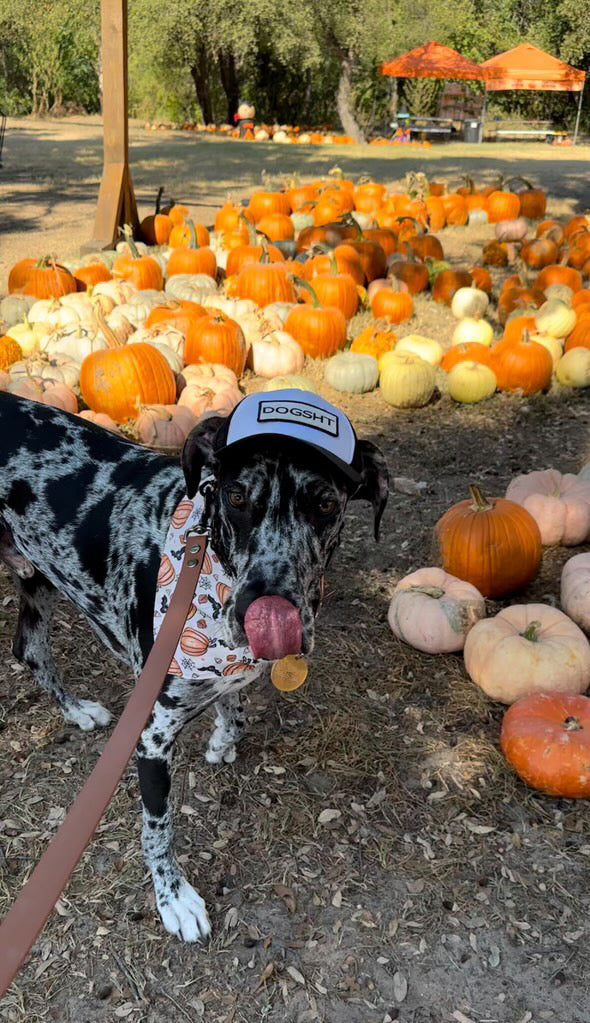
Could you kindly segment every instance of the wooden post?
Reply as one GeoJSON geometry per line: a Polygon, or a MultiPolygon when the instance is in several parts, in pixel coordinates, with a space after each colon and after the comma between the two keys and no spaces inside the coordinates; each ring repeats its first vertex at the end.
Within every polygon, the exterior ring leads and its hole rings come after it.
{"type": "Polygon", "coordinates": [[[128,74],[127,27],[128,19],[127,0],[101,0],[102,76],[102,101],[104,144],[103,173],[99,192],[93,236],[90,242],[82,247],[82,251],[111,248],[119,239],[119,228],[129,223],[135,231],[139,223],[128,157],[128,74]]]}

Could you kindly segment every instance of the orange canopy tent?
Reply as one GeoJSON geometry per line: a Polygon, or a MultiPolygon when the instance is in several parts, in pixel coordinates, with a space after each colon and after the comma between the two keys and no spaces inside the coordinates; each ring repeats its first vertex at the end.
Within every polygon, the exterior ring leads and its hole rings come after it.
{"type": "Polygon", "coordinates": [[[381,74],[392,77],[409,78],[430,78],[460,80],[485,80],[488,76],[488,71],[450,48],[436,42],[430,42],[386,63],[381,66],[381,74]]]}
{"type": "Polygon", "coordinates": [[[580,94],[574,135],[574,143],[577,139],[585,77],[585,72],[573,68],[527,42],[482,63],[481,67],[489,72],[486,82],[487,91],[511,90],[560,91],[578,92],[580,94]]]}

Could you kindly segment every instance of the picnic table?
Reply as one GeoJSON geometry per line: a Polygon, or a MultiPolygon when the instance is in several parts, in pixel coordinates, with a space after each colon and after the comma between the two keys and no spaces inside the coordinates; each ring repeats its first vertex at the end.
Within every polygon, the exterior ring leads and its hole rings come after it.
{"type": "Polygon", "coordinates": [[[406,131],[412,136],[416,136],[420,138],[424,138],[430,135],[450,137],[452,130],[452,119],[442,117],[410,116],[409,123],[405,123],[401,120],[391,122],[391,127],[395,136],[396,131],[400,128],[406,131]]]}
{"type": "Polygon", "coordinates": [[[527,121],[521,120],[512,122],[508,121],[499,122],[497,126],[489,124],[488,128],[494,138],[504,137],[525,138],[530,137],[544,139],[548,141],[557,138],[566,138],[569,134],[567,130],[553,129],[551,120],[541,121],[542,120],[527,121]]]}

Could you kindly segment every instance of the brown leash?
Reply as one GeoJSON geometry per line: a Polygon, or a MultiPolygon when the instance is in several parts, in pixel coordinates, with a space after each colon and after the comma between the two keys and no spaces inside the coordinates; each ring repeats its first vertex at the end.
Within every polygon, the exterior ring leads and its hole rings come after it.
{"type": "Polygon", "coordinates": [[[0,925],[0,999],[5,994],[50,915],[54,906],[89,842],[117,787],[160,692],[178,643],[199,578],[207,545],[207,537],[188,533],[181,572],[168,609],[139,679],[115,728],[91,774],[19,896],[0,925]]]}

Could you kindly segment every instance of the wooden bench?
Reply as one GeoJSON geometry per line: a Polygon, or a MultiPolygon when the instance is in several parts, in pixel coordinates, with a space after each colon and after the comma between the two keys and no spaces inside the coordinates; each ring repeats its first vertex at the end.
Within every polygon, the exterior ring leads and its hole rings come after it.
{"type": "Polygon", "coordinates": [[[550,121],[542,121],[538,122],[519,122],[519,127],[507,125],[504,121],[504,127],[492,128],[495,137],[532,137],[549,139],[550,138],[562,138],[567,137],[569,133],[565,130],[556,130],[552,129],[550,121]]]}

